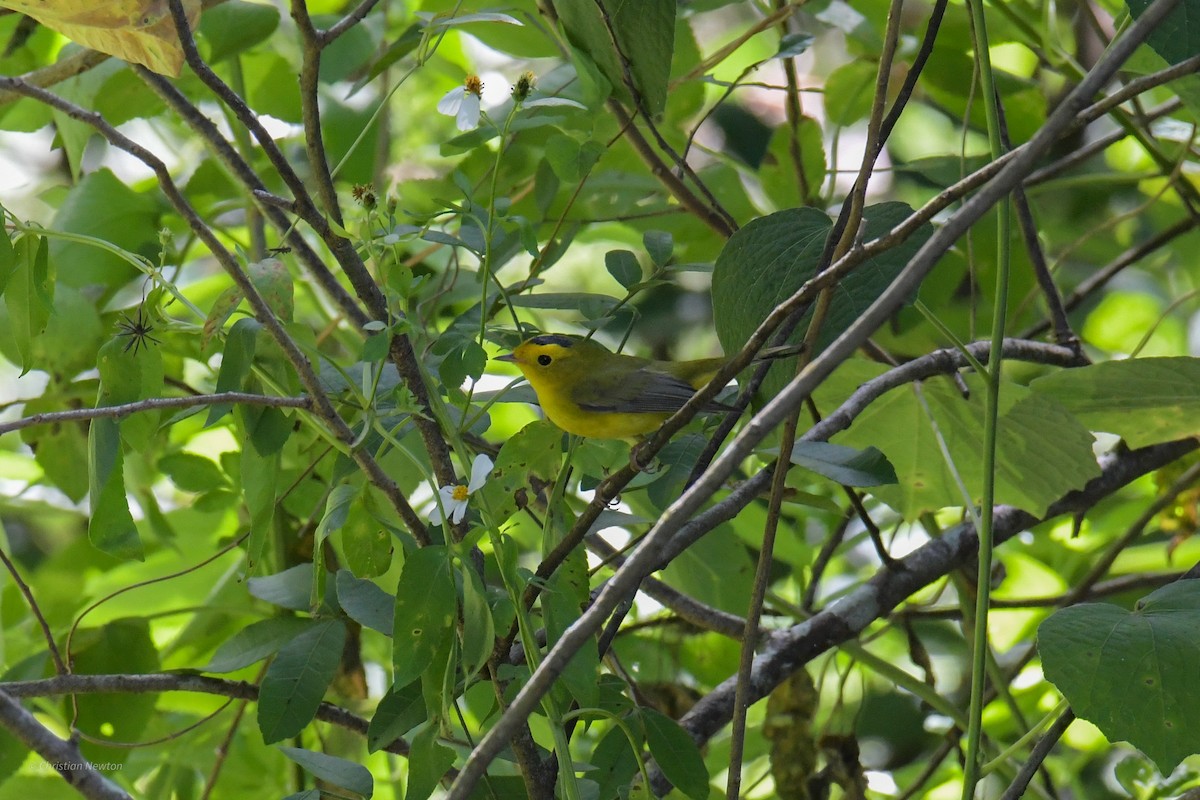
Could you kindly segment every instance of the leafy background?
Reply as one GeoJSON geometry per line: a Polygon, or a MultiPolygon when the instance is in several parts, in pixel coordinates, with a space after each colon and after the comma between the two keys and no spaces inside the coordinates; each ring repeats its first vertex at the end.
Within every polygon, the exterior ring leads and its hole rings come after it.
{"type": "Polygon", "coordinates": [[[1065,107],[1074,88],[1107,68],[1103,50],[1158,4],[771,3],[572,0],[503,3],[129,3],[106,4],[114,19],[79,20],[71,1],[0,15],[0,358],[0,797],[622,797],[674,791],[688,797],[1188,797],[1200,787],[1195,699],[1197,518],[1196,137],[1199,8],[1185,0],[1097,91],[1065,107]],[[653,469],[631,469],[628,442],[575,441],[541,420],[512,370],[488,361],[536,329],[585,333],[639,355],[683,359],[805,339],[807,355],[772,366],[731,437],[710,417],[641,446],[653,469]],[[431,524],[440,488],[465,483],[481,453],[493,464],[461,523],[431,524]],[[436,109],[473,74],[483,79],[482,115],[461,125],[436,109]],[[988,164],[1033,142],[1046,145],[1008,179],[988,164]],[[991,526],[995,550],[978,575],[978,525],[991,526]],[[989,80],[1004,114],[987,113],[989,80]],[[996,459],[985,462],[993,409],[996,459]]]}

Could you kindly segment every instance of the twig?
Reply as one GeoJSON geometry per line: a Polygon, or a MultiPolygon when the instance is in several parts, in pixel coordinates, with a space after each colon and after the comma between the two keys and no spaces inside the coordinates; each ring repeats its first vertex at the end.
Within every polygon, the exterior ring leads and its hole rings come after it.
{"type": "Polygon", "coordinates": [[[1055,721],[1039,739],[1024,761],[1017,775],[999,800],[1018,800],[1023,796],[1030,782],[1060,738],[1075,719],[1074,711],[1067,709],[1055,721]]]}
{"type": "MultiPolygon", "coordinates": [[[[1064,308],[1069,311],[1075,308],[1091,295],[1118,274],[1176,238],[1191,231],[1200,225],[1199,219],[1189,216],[1141,243],[1127,250],[1107,265],[1094,273],[1071,292],[1064,300],[1064,308]]],[[[1029,338],[1037,335],[1051,326],[1048,320],[1043,320],[1021,333],[1021,338],[1029,338]]]]}
{"type": "MultiPolygon", "coordinates": [[[[1076,596],[1070,593],[1038,597],[1014,598],[997,598],[992,601],[993,608],[1014,609],[1044,608],[1062,606],[1068,602],[1107,597],[1149,588],[1158,588],[1181,578],[1187,573],[1177,571],[1127,575],[1107,581],[1095,583],[1086,593],[1076,596]]],[[[896,616],[908,618],[957,619],[961,618],[961,610],[959,606],[933,608],[908,607],[898,612],[896,616]]]]}
{"type": "MultiPolygon", "coordinates": [[[[250,701],[242,699],[238,703],[227,731],[225,735],[215,749],[215,759],[206,779],[200,800],[207,800],[211,795],[231,749],[231,745],[250,701]]],[[[268,665],[265,661],[256,678],[256,683],[260,683],[267,671],[268,665]]]]}
{"type": "MultiPolygon", "coordinates": [[[[1038,235],[1038,231],[1024,186],[1020,184],[1014,188],[1012,197],[1023,239],[1035,278],[1048,308],[1057,344],[1080,349],[1079,341],[1070,326],[1060,293],[1050,273],[1038,235]]],[[[1005,150],[1011,150],[1012,146],[1003,105],[998,98],[994,105],[997,112],[999,136],[1005,150]]]]}
{"type": "MultiPolygon", "coordinates": [[[[40,680],[0,683],[0,693],[13,697],[37,697],[73,694],[155,693],[170,691],[179,691],[209,694],[257,702],[260,688],[248,682],[227,680],[205,676],[169,673],[146,674],[70,675],[40,680]]],[[[316,718],[365,736],[370,722],[332,703],[322,702],[316,711],[316,718]]],[[[406,757],[409,751],[408,743],[398,739],[382,749],[406,757]]]]}
{"type": "Polygon", "coordinates": [[[6,423],[0,423],[0,435],[26,428],[40,425],[105,418],[120,419],[137,412],[178,408],[200,407],[226,403],[284,408],[295,408],[312,411],[314,406],[313,398],[307,396],[287,397],[268,396],[243,392],[224,392],[220,393],[173,397],[149,398],[124,404],[36,414],[6,423]]]}
{"type": "Polygon", "coordinates": [[[299,200],[289,200],[268,191],[261,178],[224,137],[213,123],[170,82],[145,68],[137,67],[136,71],[146,84],[179,116],[191,127],[246,189],[266,216],[286,240],[305,267],[308,273],[351,321],[360,328],[371,319],[354,300],[302,235],[281,211],[301,216],[302,205],[299,200]]]}
{"type": "Polygon", "coordinates": [[[328,29],[319,32],[321,46],[326,47],[352,27],[362,21],[378,3],[380,0],[364,0],[356,8],[328,29]]]}
{"type": "MultiPolygon", "coordinates": [[[[737,222],[721,204],[705,183],[699,177],[687,162],[674,149],[657,128],[642,95],[633,77],[630,62],[623,50],[607,7],[602,0],[593,0],[594,5],[600,15],[622,70],[622,79],[629,92],[635,109],[640,114],[654,138],[659,150],[669,156],[681,174],[688,177],[708,202],[707,208],[731,231],[736,230],[738,226],[737,222]]],[[[615,100],[610,99],[609,106],[616,105],[615,100]]]]}
{"type": "Polygon", "coordinates": [[[31,611],[37,620],[55,665],[56,673],[62,675],[69,671],[62,657],[50,627],[34,597],[31,590],[22,578],[15,565],[8,557],[4,550],[0,547],[0,559],[3,563],[24,597],[31,611]]]}
{"type": "Polygon", "coordinates": [[[1135,540],[1141,536],[1146,526],[1164,509],[1173,503],[1178,496],[1193,485],[1200,477],[1200,463],[1195,463],[1187,469],[1129,525],[1125,533],[1110,544],[1103,555],[1093,563],[1084,577],[1068,593],[1062,605],[1069,605],[1077,602],[1104,576],[1124,550],[1135,540]]]}
{"type": "MultiPolygon", "coordinates": [[[[773,635],[763,654],[756,661],[749,702],[762,698],[797,669],[821,653],[858,635],[870,622],[883,617],[912,594],[976,557],[979,542],[972,524],[965,522],[899,560],[895,566],[881,569],[870,580],[805,621],[773,635]]],[[[1045,520],[1093,506],[1134,479],[1159,468],[1196,449],[1197,442],[1186,439],[1129,452],[1108,459],[1100,475],[1081,490],[1069,493],[1051,506],[1041,520],[1028,513],[1009,506],[998,506],[995,517],[996,543],[1000,543],[1045,520]]],[[[729,720],[737,680],[728,678],[706,696],[679,722],[697,742],[704,743],[729,720]]],[[[666,785],[659,779],[654,788],[661,789],[666,785]]]]}
{"type": "Polygon", "coordinates": [[[39,754],[71,786],[88,800],[132,800],[131,796],[103,776],[80,752],[76,743],[58,738],[13,698],[13,694],[7,690],[13,685],[0,683],[0,724],[33,751],[39,754]]]}
{"type": "Polygon", "coordinates": [[[318,97],[320,65],[324,40],[313,25],[304,0],[293,0],[290,4],[292,18],[296,23],[301,39],[302,58],[299,84],[302,112],[302,124],[310,171],[316,184],[316,193],[325,211],[341,226],[344,221],[325,150],[318,97]]]}
{"type": "MultiPolygon", "coordinates": [[[[112,56],[95,50],[86,49],[70,55],[40,69],[23,74],[20,79],[31,85],[45,88],[81,74],[108,60],[112,56]]],[[[0,106],[14,102],[22,97],[21,93],[5,90],[0,92],[0,106]]]]}

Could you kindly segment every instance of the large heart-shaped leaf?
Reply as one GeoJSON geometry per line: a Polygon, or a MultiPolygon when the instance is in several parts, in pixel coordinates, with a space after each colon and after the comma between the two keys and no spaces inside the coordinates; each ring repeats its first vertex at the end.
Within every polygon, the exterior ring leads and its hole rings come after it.
{"type": "Polygon", "coordinates": [[[1052,398],[1092,430],[1108,432],[1122,436],[1131,447],[1137,448],[1194,435],[1200,432],[1200,359],[1185,357],[1144,358],[1105,362],[1081,368],[1062,370],[1032,381],[1031,387],[1037,393],[1052,398]]]}
{"type": "Polygon", "coordinates": [[[1038,631],[1038,646],[1046,677],[1059,688],[1078,716],[1094,723],[1111,741],[1128,740],[1156,762],[1162,774],[1168,775],[1184,758],[1200,751],[1200,693],[1196,689],[1200,651],[1200,579],[1174,582],[1152,593],[1132,612],[1111,604],[1085,604],[1063,609],[1044,621],[1038,631]]]}

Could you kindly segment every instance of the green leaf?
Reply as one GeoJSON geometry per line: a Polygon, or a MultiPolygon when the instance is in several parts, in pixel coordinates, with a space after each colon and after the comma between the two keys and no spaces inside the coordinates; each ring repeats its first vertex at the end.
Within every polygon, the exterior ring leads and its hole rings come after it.
{"type": "Polygon", "coordinates": [[[429,725],[414,737],[408,761],[409,767],[409,776],[404,796],[406,800],[425,800],[430,797],[445,773],[454,764],[455,752],[437,742],[438,725],[429,725]]]}
{"type": "Polygon", "coordinates": [[[333,488],[328,497],[324,514],[317,527],[316,534],[316,544],[321,545],[331,533],[341,528],[345,523],[353,504],[358,500],[363,488],[361,484],[355,484],[343,483],[333,488]]]}
{"type": "Polygon", "coordinates": [[[418,678],[432,662],[433,658],[445,639],[454,632],[457,609],[457,596],[447,549],[443,546],[429,546],[410,554],[404,564],[396,591],[393,634],[393,685],[404,685],[418,678]]]}
{"type": "MultiPolygon", "coordinates": [[[[559,640],[567,628],[579,618],[582,608],[588,601],[589,584],[586,558],[582,550],[577,549],[571,552],[549,580],[541,599],[548,643],[550,647],[559,640]]],[[[597,675],[599,670],[599,657],[597,647],[592,643],[578,650],[562,673],[562,680],[572,697],[584,708],[595,707],[598,703],[597,675]]]]}
{"type": "Polygon", "coordinates": [[[278,750],[318,779],[348,790],[367,799],[373,795],[373,778],[369,770],[358,763],[327,754],[299,748],[280,746],[278,750]]]}
{"type": "Polygon", "coordinates": [[[196,31],[197,43],[204,48],[206,62],[212,65],[243,51],[267,39],[278,27],[279,11],[272,6],[232,0],[206,10],[196,31]]]}
{"type": "Polygon", "coordinates": [[[660,477],[647,487],[647,498],[660,510],[666,508],[680,496],[684,484],[690,475],[706,445],[707,441],[705,437],[697,434],[674,437],[658,454],[657,459],[659,465],[660,477]]]}
{"type": "Polygon", "coordinates": [[[267,258],[260,261],[252,262],[247,265],[247,273],[252,283],[274,314],[283,322],[292,322],[294,313],[294,282],[284,262],[277,258],[267,258]]]}
{"type": "Polygon", "coordinates": [[[439,375],[446,386],[460,387],[467,379],[476,380],[482,375],[487,363],[487,353],[473,338],[461,342],[448,352],[439,366],[439,375]]]}
{"type": "Polygon", "coordinates": [[[0,295],[3,295],[10,277],[17,267],[17,254],[8,233],[7,226],[0,224],[0,295]]]}
{"type": "MultiPolygon", "coordinates": [[[[88,694],[74,696],[76,715],[70,698],[63,701],[66,718],[74,717],[76,727],[91,738],[80,742],[80,749],[93,763],[106,762],[124,763],[132,751],[127,747],[105,746],[103,742],[124,742],[139,741],[146,737],[147,727],[155,716],[156,694],[88,694]]],[[[73,673],[90,675],[155,673],[161,671],[160,660],[146,620],[138,618],[122,618],[98,628],[81,630],[76,633],[72,650],[73,660],[73,673]]]]}
{"type": "Polygon", "coordinates": [[[628,250],[610,250],[605,255],[605,265],[610,275],[627,290],[642,280],[642,270],[634,253],[628,250]]]}
{"type": "Polygon", "coordinates": [[[462,667],[464,680],[469,680],[483,668],[492,653],[495,642],[495,626],[482,580],[477,572],[469,566],[464,566],[459,572],[461,581],[463,601],[462,610],[463,621],[462,636],[462,667]]]}
{"type": "Polygon", "coordinates": [[[576,183],[589,173],[606,149],[601,143],[591,140],[580,142],[574,138],[563,134],[556,134],[548,140],[545,149],[545,157],[557,177],[563,182],[576,183]]]}
{"type": "Polygon", "coordinates": [[[280,87],[296,80],[295,70],[287,57],[277,50],[258,49],[244,54],[239,59],[245,76],[246,90],[245,95],[252,108],[261,114],[268,114],[284,121],[299,124],[302,119],[302,109],[298,93],[293,91],[281,91],[280,87]]]}
{"type": "Polygon", "coordinates": [[[358,91],[385,71],[388,67],[402,59],[414,50],[424,38],[423,27],[417,23],[413,23],[402,32],[372,64],[370,69],[355,85],[351,94],[358,91]]]}
{"type": "Polygon", "coordinates": [[[248,591],[252,596],[271,604],[284,608],[297,611],[307,611],[310,606],[313,577],[313,563],[307,562],[272,575],[249,578],[248,583],[248,591]]]}
{"type": "Polygon", "coordinates": [[[15,774],[24,762],[31,751],[24,743],[5,729],[0,729],[0,784],[2,784],[15,774]]]}
{"type": "Polygon", "coordinates": [[[218,647],[208,664],[199,669],[204,672],[223,673],[233,672],[262,660],[274,654],[283,646],[312,625],[311,620],[294,617],[275,617],[269,619],[257,621],[241,629],[218,647]]]}
{"type": "Polygon", "coordinates": [[[292,433],[292,426],[287,415],[280,408],[245,404],[238,407],[240,417],[254,449],[262,456],[277,456],[292,433]]]}
{"type": "Polygon", "coordinates": [[[118,421],[108,418],[96,418],[89,427],[88,454],[89,489],[91,500],[91,515],[88,521],[89,540],[98,549],[119,558],[142,560],[144,555],[138,532],[129,510],[124,483],[122,447],[118,421]]]}
{"type": "Polygon", "coordinates": [[[870,113],[877,73],[875,64],[856,59],[833,70],[826,79],[824,96],[826,100],[825,107],[829,122],[838,126],[846,126],[863,119],[870,113]]]}
{"type": "Polygon", "coordinates": [[[36,368],[64,381],[95,365],[98,351],[107,337],[93,302],[79,289],[60,283],[54,287],[54,303],[53,310],[41,334],[32,341],[32,358],[36,368]]]}
{"type": "Polygon", "coordinates": [[[1073,369],[1065,369],[1037,379],[1031,383],[1031,388],[1040,395],[1053,399],[1090,429],[1120,435],[1132,447],[1137,448],[1200,434],[1200,359],[1184,357],[1144,358],[1111,361],[1073,369]]]}
{"type": "Polygon", "coordinates": [[[179,452],[164,456],[158,460],[158,468],[164,472],[178,488],[188,492],[201,493],[229,486],[228,480],[217,464],[208,458],[193,453],[179,452]]]}
{"type": "Polygon", "coordinates": [[[395,599],[372,581],[358,578],[345,569],[337,571],[336,586],[339,604],[349,617],[364,626],[391,637],[394,627],[395,599]]]}
{"type": "Polygon", "coordinates": [[[638,763],[633,749],[624,731],[614,726],[602,737],[593,750],[590,760],[593,770],[587,775],[598,784],[598,797],[618,797],[620,792],[631,784],[632,780],[638,769],[638,763]]]}
{"type": "Polygon", "coordinates": [[[665,267],[671,259],[674,248],[674,240],[671,233],[664,231],[653,231],[643,233],[643,245],[651,259],[652,263],[657,267],[665,267]]]}
{"type": "MultiPolygon", "coordinates": [[[[814,275],[832,221],[823,213],[809,207],[778,212],[749,222],[729,238],[714,267],[712,292],[716,330],[726,353],[737,352],[766,316],[814,275]]],[[[855,321],[887,287],[933,230],[926,224],[902,244],[863,263],[838,283],[819,336],[817,349],[823,349],[855,321]]],[[[906,204],[890,202],[866,208],[864,239],[868,241],[884,234],[913,212],[906,204]]],[[[763,393],[769,397],[778,393],[793,374],[777,366],[771,370],[763,384],[763,393]]],[[[801,342],[811,316],[811,309],[802,319],[790,342],[801,342]]]]}
{"type": "MultiPolygon", "coordinates": [[[[1185,0],[1169,13],[1151,32],[1147,38],[1147,42],[1154,51],[1171,64],[1176,64],[1200,52],[1200,24],[1197,24],[1197,12],[1200,8],[1194,0],[1185,0]]],[[[1140,17],[1150,5],[1150,0],[1126,0],[1131,14],[1136,19],[1140,17]]]]}
{"type": "Polygon", "coordinates": [[[26,235],[21,237],[15,246],[16,264],[9,277],[4,299],[8,311],[13,339],[21,355],[22,376],[35,366],[34,342],[45,330],[53,309],[54,283],[50,274],[47,240],[43,237],[26,235]]]}
{"type": "MultiPolygon", "coordinates": [[[[995,487],[997,502],[1013,505],[1041,516],[1052,502],[1100,474],[1092,449],[1093,437],[1081,424],[1054,402],[1019,386],[1006,383],[1002,384],[995,487]]],[[[850,429],[835,436],[835,442],[861,448],[874,446],[884,453],[894,468],[900,482],[876,487],[871,492],[910,520],[927,511],[963,505],[964,500],[935,437],[934,428],[913,386],[903,386],[886,393],[869,406],[850,429]]],[[[982,496],[983,407],[986,390],[977,375],[966,377],[971,396],[965,399],[948,379],[927,380],[919,388],[974,503],[982,496]]]]}
{"type": "MultiPolygon", "coordinates": [[[[164,384],[164,373],[161,353],[156,349],[144,349],[136,353],[121,339],[111,339],[98,350],[96,366],[101,378],[96,407],[120,405],[159,396],[164,384]]],[[[132,449],[142,451],[149,449],[159,427],[161,412],[153,410],[144,410],[128,416],[120,421],[120,434],[132,449]]]]}
{"type": "Polygon", "coordinates": [[[519,493],[529,493],[529,476],[533,475],[548,481],[555,476],[561,464],[562,456],[561,445],[563,433],[549,421],[543,420],[529,424],[503,444],[496,458],[492,473],[483,487],[479,490],[487,507],[491,509],[494,524],[499,525],[517,512],[519,493]]]}
{"type": "Polygon", "coordinates": [[[707,800],[710,794],[709,773],[699,750],[692,738],[673,720],[650,708],[641,708],[640,712],[645,729],[648,747],[660,769],[670,782],[692,800],[707,800]]]}
{"type": "Polygon", "coordinates": [[[702,602],[730,613],[744,613],[751,594],[754,571],[754,563],[744,544],[729,526],[723,526],[711,535],[703,537],[670,562],[663,572],[664,577],[671,585],[702,602]]]}
{"type": "MultiPolygon", "coordinates": [[[[377,511],[373,493],[368,489],[362,503],[354,509],[340,534],[347,567],[359,578],[369,578],[381,576],[390,569],[394,548],[394,541],[387,527],[380,522],[381,512],[377,511]]],[[[386,632],[391,633],[390,623],[386,632]]]]}
{"type": "Polygon", "coordinates": [[[399,688],[392,687],[379,703],[368,727],[367,737],[368,751],[372,753],[386,747],[427,719],[427,711],[419,680],[399,688]]]}
{"type": "Polygon", "coordinates": [[[315,716],[320,703],[336,672],[342,654],[346,633],[345,625],[337,619],[322,619],[312,622],[308,629],[281,648],[265,674],[260,689],[258,708],[258,725],[265,743],[270,744],[299,734],[315,716]]]}
{"type": "Polygon", "coordinates": [[[113,126],[118,126],[133,119],[145,119],[158,116],[166,112],[166,105],[133,70],[124,68],[117,62],[112,64],[113,70],[102,82],[90,109],[98,113],[113,126]]]}
{"type": "Polygon", "coordinates": [[[1111,741],[1127,740],[1155,761],[1163,775],[1169,774],[1184,758],[1200,751],[1200,695],[1195,691],[1196,665],[1200,663],[1200,641],[1195,634],[1200,625],[1200,580],[1182,580],[1168,585],[1147,596],[1132,613],[1116,605],[1089,603],[1062,609],[1042,623],[1038,631],[1038,647],[1046,677],[1060,689],[1077,715],[1094,723],[1111,741]]]}
{"type": "MultiPolygon", "coordinates": [[[[262,328],[261,324],[251,318],[243,318],[234,323],[227,334],[215,387],[216,394],[243,390],[252,368],[258,333],[262,328]]],[[[210,406],[205,426],[210,426],[232,410],[233,403],[221,403],[210,406]]]]}
{"type": "MultiPolygon", "coordinates": [[[[792,463],[822,475],[842,485],[856,487],[871,487],[889,484],[896,484],[898,480],[894,469],[882,452],[871,446],[863,450],[822,442],[800,441],[794,445],[790,459],[792,463]]],[[[777,455],[777,449],[771,455],[777,455]]]]}
{"type": "Polygon", "coordinates": [[[814,41],[813,35],[806,33],[788,33],[781,37],[779,48],[774,57],[777,58],[792,58],[800,55],[807,51],[814,41]]]}
{"type": "Polygon", "coordinates": [[[242,486],[244,500],[250,515],[250,536],[246,547],[248,562],[251,569],[257,566],[264,546],[270,534],[276,507],[277,487],[280,469],[280,454],[264,455],[253,445],[249,435],[242,438],[240,482],[242,486]]]}
{"type": "MultiPolygon", "coordinates": [[[[155,259],[159,251],[159,203],[150,196],[134,191],[106,168],[85,175],[70,191],[55,217],[52,228],[58,231],[81,234],[101,240],[129,253],[155,259]]],[[[52,263],[60,265],[58,280],[77,288],[102,286],[105,300],[141,273],[126,257],[86,242],[56,239],[49,244],[52,263]]]]}
{"type": "Polygon", "coordinates": [[[611,296],[595,293],[573,292],[545,292],[536,294],[519,295],[511,298],[511,305],[516,307],[570,310],[579,310],[585,304],[598,305],[609,310],[617,304],[618,299],[611,296]]]}
{"type": "MultiPolygon", "coordinates": [[[[86,464],[89,458],[88,427],[85,423],[65,421],[50,425],[29,427],[21,431],[22,440],[31,447],[35,460],[45,473],[45,478],[75,502],[82,501],[89,489],[89,471],[80,469],[80,464],[86,464]]],[[[60,401],[48,391],[43,397],[32,399],[25,404],[24,413],[29,416],[61,410],[60,401]]]]}
{"type": "Polygon", "coordinates": [[[592,60],[620,96],[629,98],[622,61],[613,43],[614,37],[626,62],[635,88],[642,97],[648,112],[652,115],[660,113],[666,105],[668,82],[674,45],[676,0],[644,0],[634,3],[617,0],[560,0],[555,6],[570,42],[592,60]],[[602,3],[604,14],[597,5],[602,3]]]}
{"type": "Polygon", "coordinates": [[[794,135],[790,126],[780,126],[772,133],[764,161],[758,172],[762,187],[777,207],[785,208],[803,205],[812,199],[819,197],[827,170],[824,135],[821,123],[810,117],[804,116],[798,120],[794,135]],[[793,134],[799,154],[803,182],[798,180],[793,149],[793,134]]]}

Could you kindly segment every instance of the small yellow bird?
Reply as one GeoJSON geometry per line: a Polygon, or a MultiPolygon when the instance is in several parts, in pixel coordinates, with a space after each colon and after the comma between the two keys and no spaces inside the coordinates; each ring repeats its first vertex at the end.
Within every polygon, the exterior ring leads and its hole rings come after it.
{"type": "MultiPolygon", "coordinates": [[[[709,382],[726,362],[726,358],[710,358],[679,362],[661,361],[614,353],[595,341],[576,336],[545,334],[528,339],[510,353],[495,359],[516,364],[533,388],[546,415],[557,426],[567,432],[590,438],[613,439],[638,437],[655,431],[702,387],[709,382]]],[[[703,412],[733,411],[732,407],[711,401],[700,407],[703,412]]]]}

